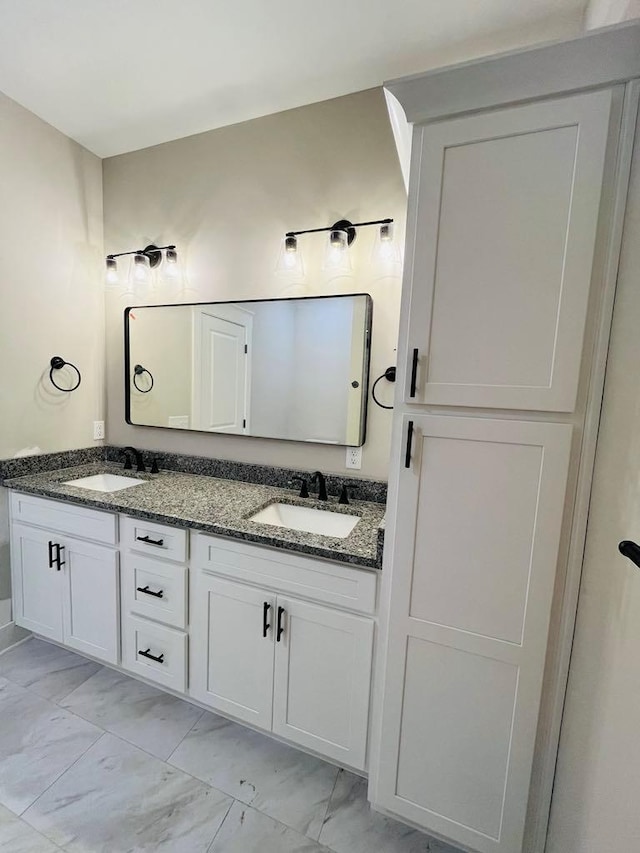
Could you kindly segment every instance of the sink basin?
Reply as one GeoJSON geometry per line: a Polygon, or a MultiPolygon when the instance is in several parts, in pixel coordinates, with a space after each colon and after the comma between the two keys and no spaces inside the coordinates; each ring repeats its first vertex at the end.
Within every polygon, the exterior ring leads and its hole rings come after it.
{"type": "Polygon", "coordinates": [[[279,503],[273,503],[251,516],[249,520],[278,527],[285,528],[339,538],[346,538],[352,531],[361,518],[357,516],[313,508],[279,503]]]}
{"type": "Polygon", "coordinates": [[[107,474],[98,474],[73,480],[65,481],[62,485],[69,485],[80,488],[88,489],[101,492],[113,492],[132,487],[146,482],[145,480],[113,474],[105,473],[107,474]]]}

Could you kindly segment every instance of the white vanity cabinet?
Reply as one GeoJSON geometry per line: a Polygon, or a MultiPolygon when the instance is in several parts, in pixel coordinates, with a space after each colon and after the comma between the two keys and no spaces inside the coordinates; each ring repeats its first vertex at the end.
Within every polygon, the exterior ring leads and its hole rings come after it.
{"type": "Polygon", "coordinates": [[[116,539],[115,515],[13,492],[11,502],[12,523],[11,531],[12,573],[16,624],[109,663],[119,663],[119,583],[118,554],[114,547],[78,538],[86,532],[114,546],[116,539]],[[35,522],[43,527],[32,526],[22,520],[35,522]]]}
{"type": "Polygon", "coordinates": [[[196,535],[191,592],[190,694],[213,708],[267,730],[353,768],[363,770],[366,765],[374,626],[371,616],[350,613],[326,604],[326,600],[360,587],[360,610],[375,604],[376,574],[287,554],[196,535]],[[249,584],[229,579],[234,563],[240,563],[249,584]],[[293,587],[315,601],[304,601],[286,593],[293,587]],[[297,563],[299,576],[293,572],[297,563]]]}

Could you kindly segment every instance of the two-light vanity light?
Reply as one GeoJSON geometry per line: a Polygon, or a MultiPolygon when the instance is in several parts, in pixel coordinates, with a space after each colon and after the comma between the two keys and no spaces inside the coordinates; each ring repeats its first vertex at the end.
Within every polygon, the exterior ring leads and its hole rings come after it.
{"type": "Polygon", "coordinates": [[[368,226],[379,226],[373,253],[373,262],[400,263],[401,259],[399,247],[394,239],[393,218],[354,223],[345,219],[337,221],[332,226],[287,232],[282,243],[276,271],[304,276],[304,269],[301,252],[298,243],[298,236],[304,234],[328,232],[328,238],[323,266],[326,271],[338,274],[349,274],[351,270],[351,262],[349,248],[357,236],[357,228],[368,226]]]}
{"type": "Polygon", "coordinates": [[[129,281],[134,284],[145,285],[151,281],[151,271],[156,268],[164,261],[165,266],[162,273],[169,279],[179,277],[177,249],[173,244],[159,247],[149,243],[144,249],[140,249],[106,255],[106,284],[111,285],[118,285],[120,281],[117,258],[132,257],[132,262],[129,275],[129,281]]]}

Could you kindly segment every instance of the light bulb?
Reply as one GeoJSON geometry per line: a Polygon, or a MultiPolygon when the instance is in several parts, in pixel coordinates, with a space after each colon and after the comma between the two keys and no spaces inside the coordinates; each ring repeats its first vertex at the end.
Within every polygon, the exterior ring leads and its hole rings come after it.
{"type": "Polygon", "coordinates": [[[118,285],[119,281],[117,269],[117,262],[115,258],[107,256],[106,261],[106,284],[111,286],[118,285]]]}
{"type": "Polygon", "coordinates": [[[149,282],[150,276],[150,267],[148,258],[142,253],[139,252],[134,255],[133,262],[133,276],[134,282],[141,284],[145,284],[149,282]]]}
{"type": "Polygon", "coordinates": [[[341,274],[345,275],[351,273],[351,267],[350,254],[348,248],[348,235],[346,231],[339,229],[335,229],[330,232],[323,267],[328,272],[339,275],[341,274]]]}
{"type": "Polygon", "coordinates": [[[178,256],[175,247],[171,247],[166,250],[165,255],[165,259],[168,264],[173,265],[177,264],[178,256]]]}
{"type": "Polygon", "coordinates": [[[276,269],[277,273],[286,275],[290,278],[302,279],[304,276],[304,268],[301,251],[299,249],[297,239],[294,235],[286,235],[281,244],[276,269]]]}
{"type": "Polygon", "coordinates": [[[373,262],[388,269],[392,267],[400,267],[402,263],[400,249],[397,242],[394,238],[393,223],[382,223],[379,229],[374,246],[373,253],[373,262]]]}
{"type": "Polygon", "coordinates": [[[166,249],[164,263],[162,264],[161,277],[162,278],[172,281],[178,280],[181,276],[180,264],[178,262],[178,256],[175,248],[166,249]]]}

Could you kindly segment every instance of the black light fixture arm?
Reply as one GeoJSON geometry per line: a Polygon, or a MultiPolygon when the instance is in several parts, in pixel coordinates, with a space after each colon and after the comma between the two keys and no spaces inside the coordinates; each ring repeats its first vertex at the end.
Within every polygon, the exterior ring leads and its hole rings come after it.
{"type": "Polygon", "coordinates": [[[111,253],[106,256],[107,259],[114,259],[119,257],[140,254],[149,256],[164,250],[172,250],[176,248],[175,244],[172,244],[164,246],[156,246],[152,245],[148,246],[143,249],[139,249],[117,253],[111,253]]]}
{"type": "Polygon", "coordinates": [[[341,220],[329,226],[319,228],[290,231],[286,232],[285,236],[290,237],[298,236],[304,234],[326,232],[343,229],[345,230],[374,225],[380,225],[391,224],[394,220],[390,218],[381,219],[356,223],[352,223],[347,220],[341,220]]]}

